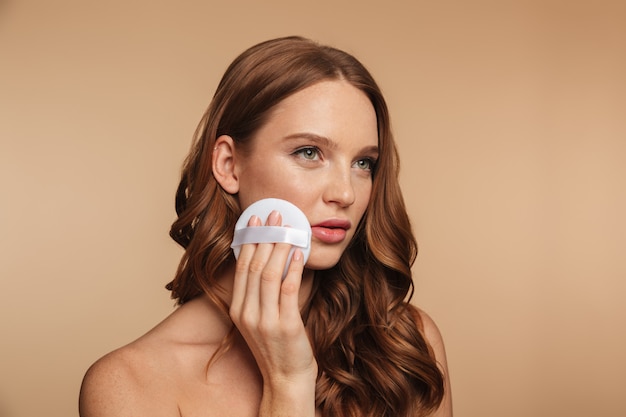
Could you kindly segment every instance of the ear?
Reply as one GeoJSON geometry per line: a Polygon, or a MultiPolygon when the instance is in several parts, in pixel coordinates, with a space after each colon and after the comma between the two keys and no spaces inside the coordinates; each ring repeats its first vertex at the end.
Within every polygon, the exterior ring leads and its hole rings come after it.
{"type": "Polygon", "coordinates": [[[235,146],[234,141],[230,136],[222,135],[215,142],[214,149],[212,155],[212,168],[213,174],[217,181],[225,191],[231,194],[236,194],[239,190],[239,184],[237,172],[235,168],[235,146]]]}

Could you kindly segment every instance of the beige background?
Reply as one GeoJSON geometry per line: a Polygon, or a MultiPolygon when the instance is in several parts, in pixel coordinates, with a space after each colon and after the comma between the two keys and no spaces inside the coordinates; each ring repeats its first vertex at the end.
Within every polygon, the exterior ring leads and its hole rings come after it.
{"type": "Polygon", "coordinates": [[[626,7],[622,1],[406,1],[270,2],[154,1],[7,0],[0,2],[0,293],[0,417],[77,416],[77,394],[83,373],[96,358],[144,333],[174,307],[163,286],[172,276],[181,252],[166,234],[174,217],[173,194],[191,135],[226,65],[243,49],[259,41],[288,34],[302,34],[353,52],[371,69],[387,95],[402,156],[402,183],[421,249],[415,269],[418,289],[416,302],[434,316],[446,338],[453,383],[456,415],[473,417],[582,416],[624,417],[626,408],[623,396],[626,385],[626,266],[624,254],[626,247],[626,7]]]}

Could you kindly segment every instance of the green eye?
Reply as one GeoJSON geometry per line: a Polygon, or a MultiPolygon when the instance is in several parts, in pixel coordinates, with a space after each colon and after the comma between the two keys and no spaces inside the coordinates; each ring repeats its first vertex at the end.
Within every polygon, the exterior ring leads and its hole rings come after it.
{"type": "Polygon", "coordinates": [[[354,166],[359,169],[371,171],[373,169],[374,165],[374,161],[368,158],[364,158],[366,159],[361,159],[355,162],[354,166]]]}
{"type": "Polygon", "coordinates": [[[296,153],[297,154],[308,160],[315,160],[318,158],[319,154],[319,150],[313,147],[306,147],[308,148],[303,148],[298,150],[296,153]]]}

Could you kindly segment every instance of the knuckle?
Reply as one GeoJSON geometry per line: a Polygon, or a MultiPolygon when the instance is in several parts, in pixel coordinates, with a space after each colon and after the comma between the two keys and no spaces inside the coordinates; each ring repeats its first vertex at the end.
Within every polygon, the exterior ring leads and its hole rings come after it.
{"type": "Polygon", "coordinates": [[[236,263],[235,270],[235,274],[240,275],[245,274],[248,272],[249,268],[248,264],[240,260],[240,261],[236,263]]]}
{"type": "Polygon", "coordinates": [[[297,294],[299,290],[299,286],[296,283],[288,281],[284,281],[281,287],[281,293],[286,296],[291,296],[297,294]]]}
{"type": "Polygon", "coordinates": [[[239,316],[239,322],[242,327],[248,328],[252,328],[256,326],[258,322],[258,316],[257,314],[253,312],[248,310],[244,310],[239,316]]]}
{"type": "Polygon", "coordinates": [[[259,334],[260,334],[265,337],[272,336],[275,332],[275,326],[274,322],[271,321],[266,318],[262,318],[259,322],[258,324],[258,328],[259,334]]]}
{"type": "Polygon", "coordinates": [[[229,315],[233,320],[239,317],[240,313],[240,309],[238,307],[232,306],[229,309],[229,315]]]}
{"type": "Polygon", "coordinates": [[[266,262],[262,260],[258,259],[254,259],[250,261],[249,266],[248,268],[250,272],[255,273],[259,273],[263,271],[266,265],[266,262]]]}
{"type": "Polygon", "coordinates": [[[275,269],[271,267],[266,267],[263,271],[261,275],[261,280],[265,282],[274,282],[278,280],[282,277],[282,271],[278,271],[275,269]]]}

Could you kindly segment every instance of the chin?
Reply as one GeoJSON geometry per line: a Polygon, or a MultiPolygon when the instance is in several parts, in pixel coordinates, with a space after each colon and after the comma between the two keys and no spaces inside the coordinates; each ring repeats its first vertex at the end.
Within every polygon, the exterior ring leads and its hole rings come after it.
{"type": "Polygon", "coordinates": [[[306,269],[314,271],[321,271],[328,270],[335,266],[337,263],[331,265],[327,264],[321,265],[315,264],[311,264],[307,263],[305,266],[305,270],[306,269]]]}
{"type": "Polygon", "coordinates": [[[305,266],[305,268],[312,270],[326,270],[331,268],[335,266],[339,261],[341,257],[341,254],[331,253],[325,254],[318,251],[314,254],[312,252],[305,266]]]}

